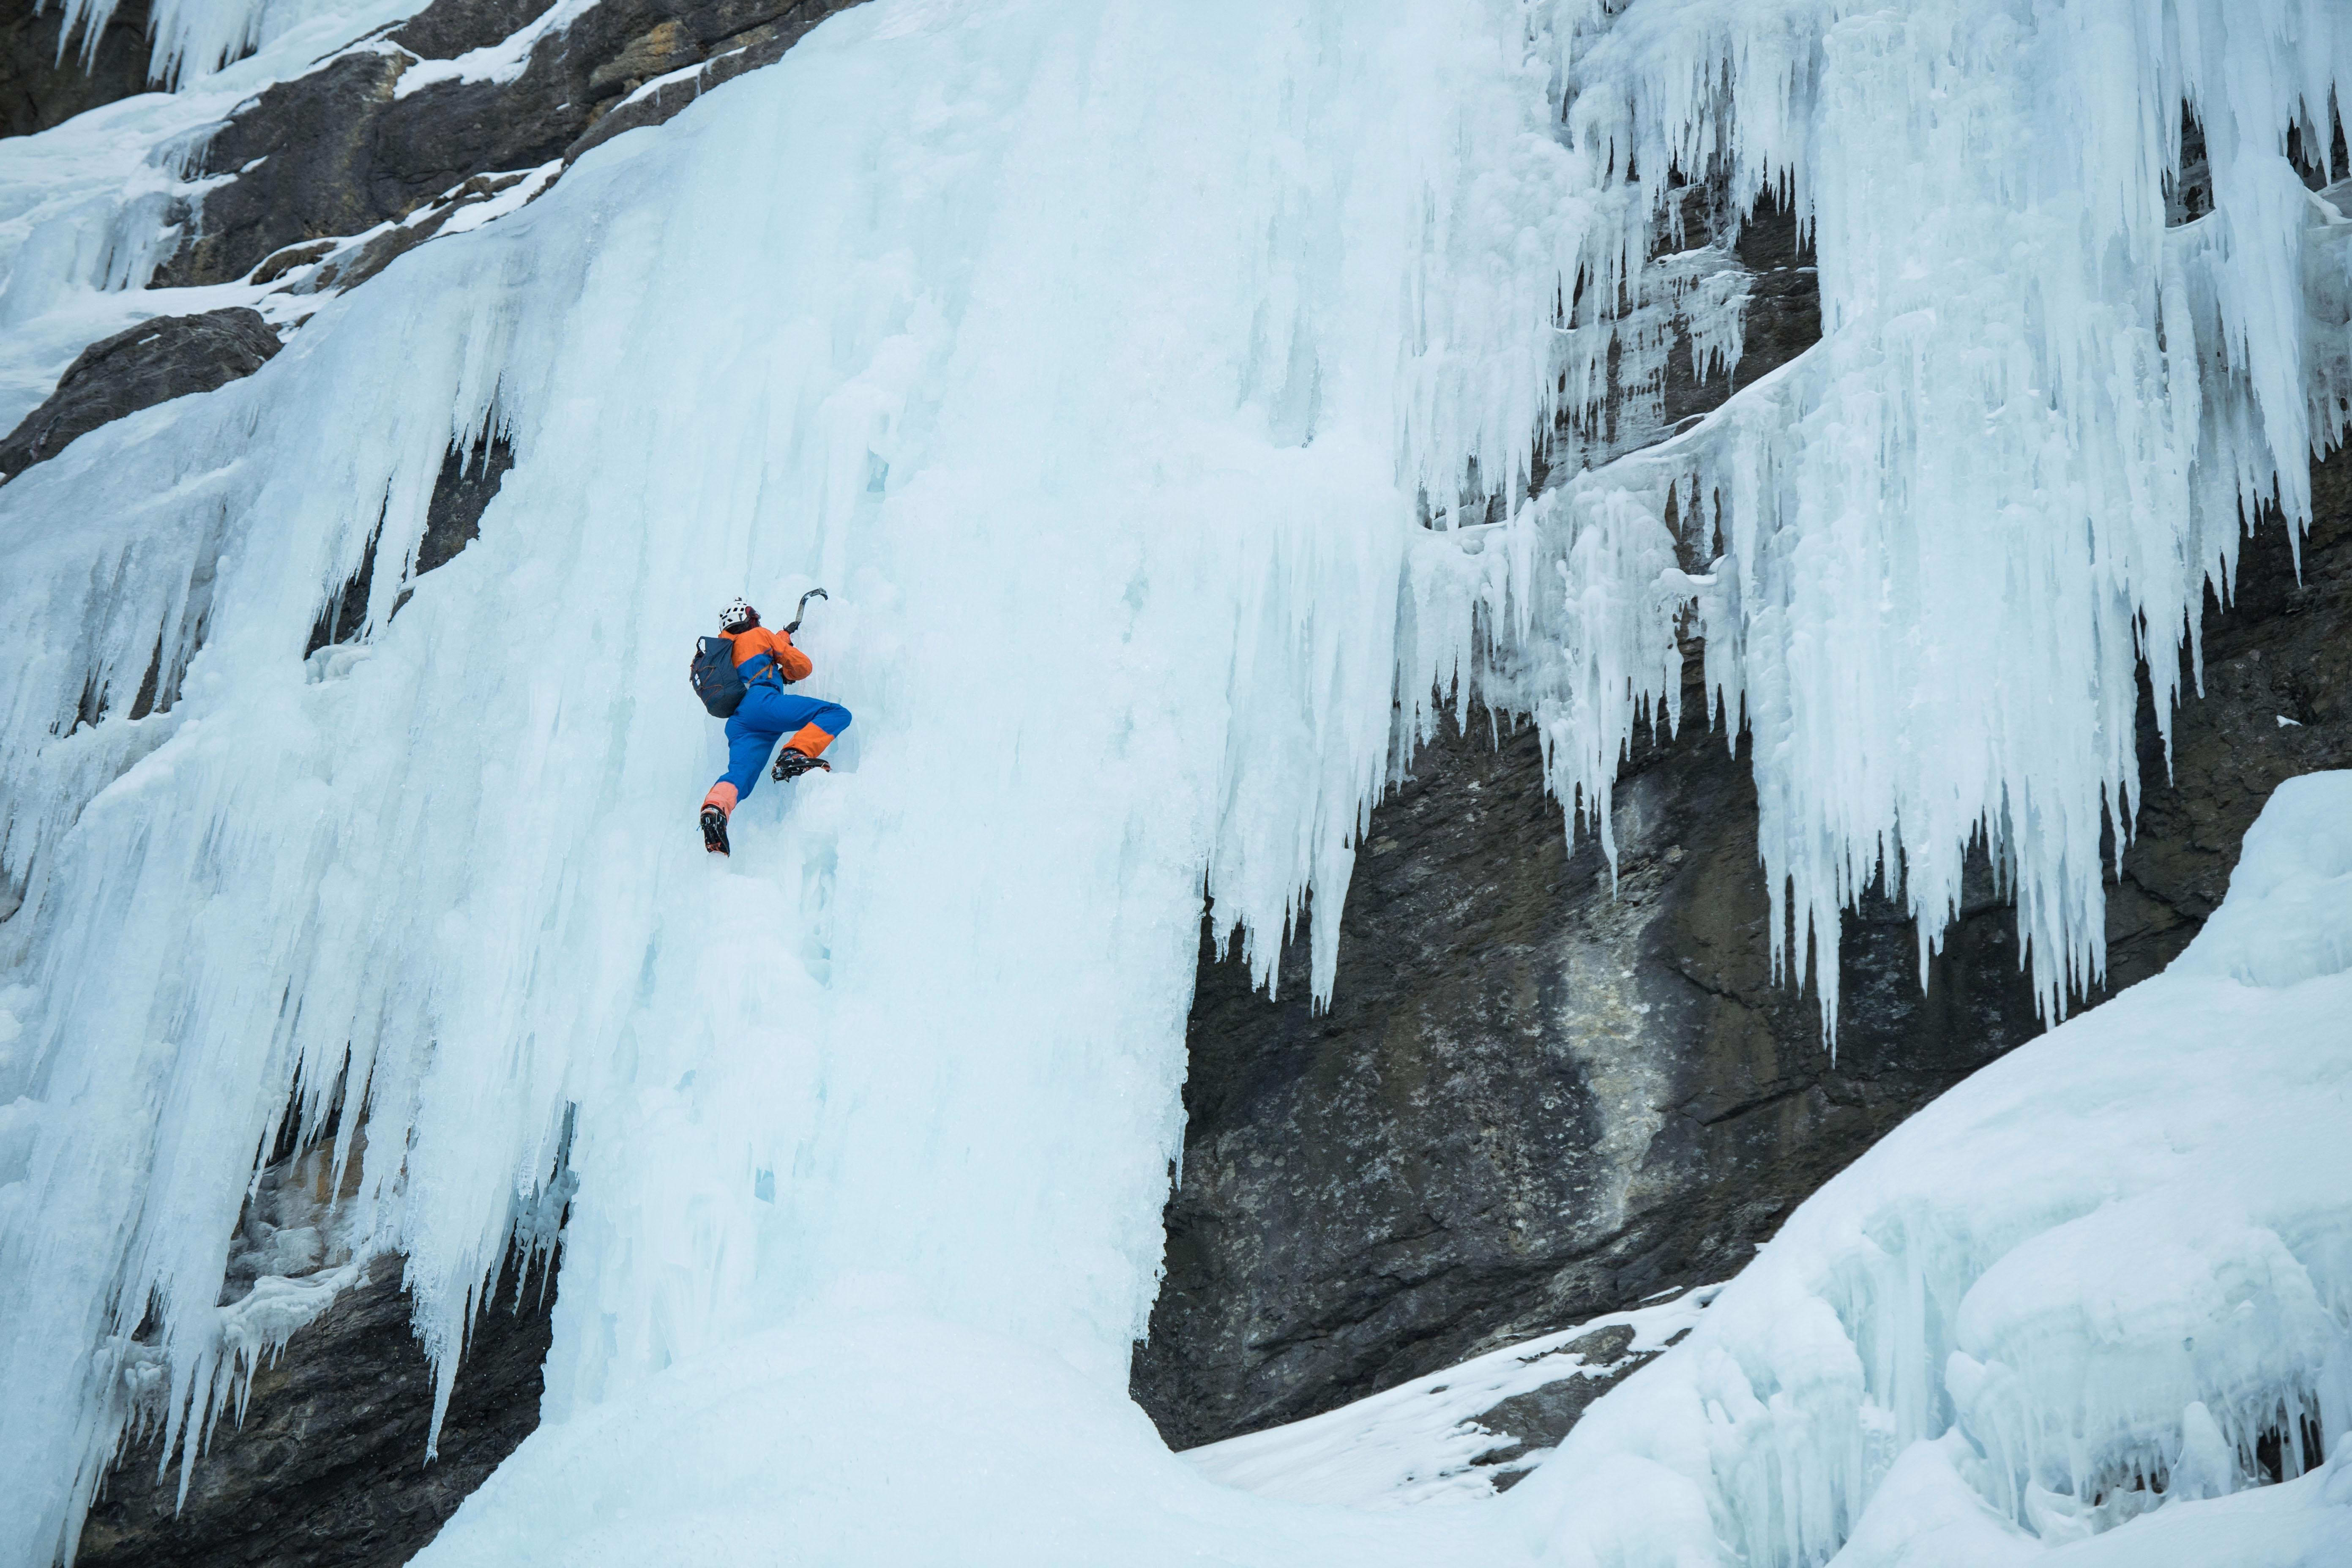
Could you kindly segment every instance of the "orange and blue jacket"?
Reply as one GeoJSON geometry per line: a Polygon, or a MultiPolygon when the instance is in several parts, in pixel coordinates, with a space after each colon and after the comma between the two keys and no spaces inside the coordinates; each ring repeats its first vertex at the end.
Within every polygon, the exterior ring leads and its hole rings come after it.
{"type": "Polygon", "coordinates": [[[814,662],[793,644],[788,632],[756,626],[738,633],[721,633],[732,642],[735,666],[748,683],[769,678],[782,682],[797,681],[810,675],[814,662]]]}

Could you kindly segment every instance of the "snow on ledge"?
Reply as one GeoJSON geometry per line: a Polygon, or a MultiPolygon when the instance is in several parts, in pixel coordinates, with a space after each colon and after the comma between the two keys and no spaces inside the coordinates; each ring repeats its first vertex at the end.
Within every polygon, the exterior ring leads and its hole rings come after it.
{"type": "Polygon", "coordinates": [[[1380,1510],[1432,1502],[1458,1502],[1495,1496],[1497,1478],[1530,1468],[1539,1455],[1514,1456],[1498,1464],[1489,1457],[1517,1445],[1517,1436],[1480,1421],[1501,1404],[1566,1380],[1612,1378],[1663,1352],[1694,1328],[1720,1285],[1675,1294],[1675,1300],[1609,1314],[1476,1357],[1316,1415],[1188,1450],[1184,1456],[1213,1480],[1271,1498],[1380,1510]],[[1595,1361],[1574,1347],[1589,1337],[1621,1325],[1633,1336],[1616,1355],[1595,1361]]]}
{"type": "Polygon", "coordinates": [[[505,83],[518,79],[527,68],[532,51],[541,39],[563,29],[596,5],[599,0],[560,0],[532,22],[495,44],[484,46],[451,59],[424,60],[402,74],[394,87],[394,99],[405,98],[421,89],[446,81],[505,83]]]}

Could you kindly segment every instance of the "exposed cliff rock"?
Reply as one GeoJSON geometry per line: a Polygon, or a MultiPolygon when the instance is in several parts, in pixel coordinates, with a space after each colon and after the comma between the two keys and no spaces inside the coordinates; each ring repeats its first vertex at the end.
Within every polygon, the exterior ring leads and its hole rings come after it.
{"type": "Polygon", "coordinates": [[[78,114],[146,90],[150,47],[146,36],[150,9],[144,0],[122,0],[92,47],[79,36],[59,50],[66,7],[62,0],[52,0],[37,9],[32,0],[17,0],[0,19],[0,136],[26,135],[48,129],[78,114]]]}
{"type": "MultiPolygon", "coordinates": [[[[156,276],[162,287],[216,283],[247,278],[288,249],[331,237],[354,237],[441,204],[478,176],[513,174],[572,158],[617,131],[667,119],[708,86],[778,58],[813,26],[851,0],[606,0],[539,37],[512,80],[473,79],[433,64],[519,34],[548,9],[547,0],[440,0],[375,46],[349,51],[310,74],[273,86],[239,109],[208,141],[197,174],[229,176],[205,195],[186,240],[156,276]],[[689,73],[636,98],[637,89],[676,72],[689,73]]],[[[337,280],[347,288],[374,270],[372,267],[337,280]]]]}
{"type": "MultiPolygon", "coordinates": [[[[1241,966],[1203,954],[1192,1017],[1183,1178],[1168,1208],[1167,1275],[1132,1386],[1171,1442],[1183,1447],[1318,1412],[1488,1349],[1734,1270],[1793,1205],[1919,1105],[2042,1027],[2021,974],[2011,915],[1983,875],[1921,992],[1910,924],[1882,898],[1846,918],[1839,1050],[1822,1050],[1815,1005],[1769,975],[1752,783],[1718,732],[1643,743],[1626,765],[1614,823],[1623,858],[1613,894],[1596,845],[1566,845],[1559,808],[1541,795],[1538,745],[1475,712],[1466,736],[1450,731],[1375,816],[1347,898],[1334,1007],[1318,1017],[1307,1006],[1304,952],[1285,956],[1279,1005],[1252,994],[1241,966]]],[[[2318,511],[2297,583],[2281,529],[2251,541],[2233,607],[2208,605],[2206,689],[2179,714],[2171,782],[2144,710],[2145,805],[2110,908],[2111,981],[2120,986],[2163,967],[2218,904],[2243,833],[2278,781],[2314,769],[2352,765],[2352,455],[2315,468],[2318,511]]]]}
{"type": "Polygon", "coordinates": [[[1910,924],[1883,902],[1852,921],[1844,957],[1845,1009],[1836,1059],[1823,1050],[1816,1001],[1774,980],[1750,776],[1718,731],[1643,745],[1618,785],[1616,888],[1591,837],[1569,846],[1531,728],[1491,741],[1492,718],[1474,710],[1467,734],[1449,731],[1376,815],[1348,894],[1332,1011],[1310,1011],[1303,951],[1286,955],[1278,1005],[1253,993],[1240,964],[1204,957],[1192,1019],[1183,1179],[1170,1206],[1167,1279],[1134,1371],[1134,1391],[1173,1445],[1187,1446],[1318,1412],[1479,1352],[1736,1270],[1790,1205],[1927,1099],[2039,1029],[2003,911],[1984,889],[1919,992],[1910,924]]]}
{"type": "Polygon", "coordinates": [[[234,307],[193,315],[159,317],[91,344],[68,368],[54,392],[0,442],[0,476],[11,477],[56,454],[77,437],[125,416],[173,398],[213,390],[255,372],[279,350],[278,338],[260,315],[248,308],[234,307]]]}
{"type": "Polygon", "coordinates": [[[2313,468],[2315,521],[2297,558],[2283,528],[2269,522],[2244,542],[2236,594],[2225,613],[2209,593],[2202,626],[2203,693],[2188,700],[2177,723],[2168,768],[2149,702],[2142,700],[2139,750],[2147,794],[2108,907],[2109,984],[2120,988],[2157,972],[2182,949],[2221,901],[2243,833],[2280,782],[2309,772],[2352,767],[2352,447],[2313,468]]]}
{"type": "Polygon", "coordinates": [[[438,1459],[423,1462],[433,1395],[432,1371],[409,1329],[410,1308],[398,1258],[378,1258],[366,1283],[347,1293],[257,1373],[244,1418],[225,1417],[194,1471],[186,1504],[174,1509],[181,1471],[176,1461],[159,1478],[153,1443],[133,1447],[113,1470],[83,1527],[79,1568],[224,1568],[230,1564],[293,1568],[391,1568],[420,1551],[476,1486],[536,1426],[552,1302],[534,1280],[516,1305],[511,1271],[494,1306],[478,1317],[440,1436],[438,1459]]]}

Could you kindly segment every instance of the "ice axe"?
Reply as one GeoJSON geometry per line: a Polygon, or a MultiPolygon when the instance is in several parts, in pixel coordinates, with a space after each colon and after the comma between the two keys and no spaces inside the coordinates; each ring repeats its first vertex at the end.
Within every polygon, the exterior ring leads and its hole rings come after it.
{"type": "Polygon", "coordinates": [[[822,598],[829,601],[829,595],[821,587],[815,587],[803,595],[796,608],[795,616],[784,629],[786,636],[795,635],[799,630],[810,598],[822,598]]]}

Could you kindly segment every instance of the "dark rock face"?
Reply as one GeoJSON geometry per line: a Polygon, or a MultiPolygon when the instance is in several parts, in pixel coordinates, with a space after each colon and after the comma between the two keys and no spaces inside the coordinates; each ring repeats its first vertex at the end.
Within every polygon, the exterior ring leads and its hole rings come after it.
{"type": "Polygon", "coordinates": [[[2285,531],[2272,521],[2243,543],[2237,591],[2226,613],[2209,594],[2202,623],[2203,695],[2187,700],[2177,721],[2168,775],[2150,703],[2142,701],[2139,766],[2147,792],[2108,910],[2109,984],[2120,988],[2157,972],[2177,955],[2221,900],[2244,833],[2279,783],[2305,773],[2352,766],[2352,448],[2342,448],[2313,468],[2314,522],[2302,546],[2300,578],[2285,531]]]}
{"type": "Polygon", "coordinates": [[[93,344],[74,360],[52,395],[0,443],[0,475],[13,476],[56,453],[79,436],[109,422],[170,399],[212,390],[253,373],[277,353],[280,345],[273,331],[257,312],[242,306],[193,315],[157,318],[93,344]]]}
{"type": "Polygon", "coordinates": [[[147,90],[149,5],[143,0],[124,0],[102,31],[85,68],[85,40],[77,37],[67,47],[61,60],[59,47],[65,5],[55,0],[37,14],[30,0],[17,0],[0,19],[0,136],[26,135],[47,130],[78,114],[147,90]]]}
{"type": "MultiPolygon", "coordinates": [[[[1613,898],[1595,844],[1566,845],[1559,808],[1541,795],[1539,749],[1525,731],[1491,743],[1489,718],[1474,712],[1467,737],[1447,733],[1375,816],[1348,893],[1333,1010],[1310,1014],[1304,952],[1285,955],[1279,1005],[1251,993],[1242,966],[1203,953],[1191,1026],[1184,1170],[1168,1209],[1167,1279],[1133,1368],[1133,1392],[1173,1446],[1188,1446],[1314,1414],[1486,1350],[1735,1270],[1795,1205],[1935,1094],[2042,1029],[2020,970],[2011,916],[1983,870],[1922,992],[1914,935],[1898,907],[1875,897],[1844,921],[1839,1051],[1821,1047],[1816,1004],[1770,976],[1752,783],[1718,732],[1643,745],[1620,779],[1616,820],[1622,871],[1613,898]]],[[[2249,542],[2235,605],[2205,616],[2206,689],[2178,715],[2171,783],[2143,710],[2144,805],[2110,906],[2110,983],[2121,986],[2163,967],[2219,903],[2244,832],[2279,781],[2319,768],[2352,766],[2352,453],[2315,468],[2316,516],[2297,584],[2282,529],[2249,542]]]]}
{"type": "Polygon", "coordinates": [[[1773,979],[1748,765],[1715,732],[1643,745],[1618,785],[1620,873],[1614,894],[1596,840],[1568,844],[1559,806],[1542,793],[1540,747],[1531,729],[1490,742],[1490,717],[1479,712],[1429,749],[1374,820],[1348,894],[1332,1011],[1309,1011],[1304,951],[1286,954],[1278,1005],[1251,992],[1244,967],[1203,957],[1189,1036],[1188,1125],[1181,1184],[1169,1207],[1167,1279],[1133,1370],[1133,1391],[1172,1445],[1188,1446],[1312,1414],[1493,1348],[1736,1271],[1790,1205],[1923,1102],[2039,1029],[2002,910],[1984,890],[1918,992],[1912,927],[1896,908],[1876,903],[1849,922],[1840,1046],[1834,1061],[1822,1046],[1816,1002],[1773,979]]]}
{"type": "Polygon", "coordinates": [[[518,32],[549,10],[554,0],[438,0],[386,34],[387,40],[424,59],[454,58],[471,50],[494,45],[518,32]]]}
{"type": "MultiPolygon", "coordinates": [[[[1819,287],[1814,255],[1793,210],[1767,201],[1742,218],[1732,252],[1749,277],[1740,358],[1729,371],[1700,379],[1694,365],[1693,347],[1687,333],[1680,334],[1669,353],[1664,389],[1664,416],[1675,429],[1722,405],[1737,391],[1790,363],[1821,338],[1819,287]]],[[[1686,204],[1684,239],[1688,244],[1714,244],[1717,231],[1695,200],[1686,204]]]]}
{"type": "Polygon", "coordinates": [[[407,61],[391,54],[368,52],[347,55],[308,75],[268,88],[211,138],[195,176],[213,175],[260,161],[257,166],[206,194],[179,252],[158,269],[152,283],[160,288],[224,282],[241,279],[268,254],[290,244],[329,235],[354,235],[394,215],[379,211],[365,183],[352,176],[372,163],[376,120],[391,103],[394,88],[407,61]]]}
{"type": "Polygon", "coordinates": [[[517,1307],[512,1272],[478,1323],[457,1382],[436,1461],[424,1462],[434,1385],[429,1364],[409,1331],[410,1300],[402,1287],[399,1258],[378,1259],[369,1278],[290,1341],[282,1357],[258,1371],[244,1421],[226,1416],[196,1466],[185,1507],[174,1511],[180,1471],[176,1460],[160,1479],[154,1446],[133,1447],[111,1473],[84,1527],[77,1563],[82,1568],[168,1568],[267,1563],[271,1568],[392,1568],[422,1549],[462,1501],[537,1424],[552,1297],[534,1279],[517,1307]]]}
{"type": "MultiPolygon", "coordinates": [[[[384,223],[402,220],[478,175],[514,174],[572,157],[613,133],[667,119],[709,86],[779,58],[813,26],[854,0],[607,0],[540,39],[520,76],[509,82],[441,80],[397,97],[398,79],[416,65],[405,53],[350,53],[320,70],[270,88],[238,110],[209,142],[200,173],[240,174],[207,194],[187,240],[156,275],[159,286],[205,284],[242,279],[288,247],[330,237],[354,237],[384,223]],[[623,100],[648,79],[699,65],[702,71],[625,105],[623,100]]],[[[548,0],[442,0],[390,35],[390,41],[427,58],[448,58],[518,32],[547,8],[548,0]]]]}

